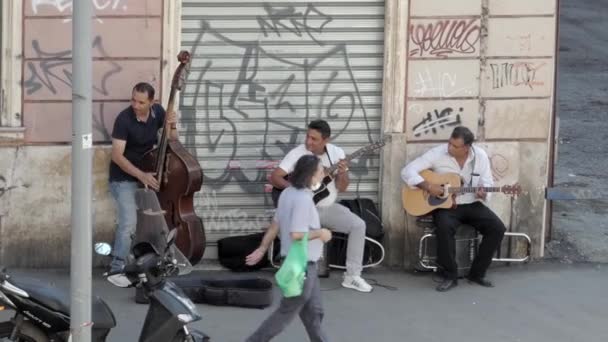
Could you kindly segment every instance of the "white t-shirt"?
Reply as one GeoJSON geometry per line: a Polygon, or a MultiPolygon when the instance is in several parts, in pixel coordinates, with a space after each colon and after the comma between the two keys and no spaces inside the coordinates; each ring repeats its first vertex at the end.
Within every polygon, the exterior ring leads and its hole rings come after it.
{"type": "MultiPolygon", "coordinates": [[[[301,144],[289,152],[283,159],[279,165],[279,167],[288,174],[292,173],[299,158],[305,155],[310,155],[314,154],[306,149],[305,144],[301,144]]],[[[322,155],[318,156],[321,160],[322,165],[327,168],[337,163],[341,159],[345,159],[345,153],[343,149],[332,144],[327,143],[326,146],[326,152],[322,155]]],[[[317,206],[328,206],[336,202],[338,192],[335,186],[335,182],[333,181],[327,186],[330,191],[330,195],[317,203],[317,206]]]]}

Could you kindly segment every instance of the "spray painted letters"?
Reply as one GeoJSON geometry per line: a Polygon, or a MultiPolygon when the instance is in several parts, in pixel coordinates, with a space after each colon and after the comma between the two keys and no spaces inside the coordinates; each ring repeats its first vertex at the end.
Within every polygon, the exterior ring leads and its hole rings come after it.
{"type": "Polygon", "coordinates": [[[468,55],[475,54],[478,50],[478,45],[480,38],[480,30],[479,19],[443,19],[432,22],[413,24],[410,27],[410,56],[429,57],[448,57],[448,55],[468,55]]]}

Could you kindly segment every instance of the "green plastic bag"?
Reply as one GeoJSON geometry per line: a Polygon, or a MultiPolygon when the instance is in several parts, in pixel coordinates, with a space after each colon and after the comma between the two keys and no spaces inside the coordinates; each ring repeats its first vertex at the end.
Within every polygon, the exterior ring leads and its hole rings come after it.
{"type": "Polygon", "coordinates": [[[293,241],[287,255],[275,277],[277,284],[286,298],[299,296],[302,294],[308,261],[308,233],[306,233],[302,239],[293,241]]]}

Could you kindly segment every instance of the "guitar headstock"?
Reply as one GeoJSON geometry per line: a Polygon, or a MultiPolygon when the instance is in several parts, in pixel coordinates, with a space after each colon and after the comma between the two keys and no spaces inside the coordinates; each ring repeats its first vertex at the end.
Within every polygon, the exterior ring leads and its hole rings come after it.
{"type": "Polygon", "coordinates": [[[180,64],[179,65],[174,73],[171,84],[171,87],[180,91],[185,83],[185,75],[189,69],[191,58],[191,54],[187,51],[183,50],[178,54],[177,58],[180,64]]]}
{"type": "Polygon", "coordinates": [[[521,186],[520,185],[516,183],[517,184],[510,185],[506,185],[501,187],[501,192],[505,194],[510,195],[517,196],[521,194],[522,190],[521,186]]]}
{"type": "Polygon", "coordinates": [[[368,145],[362,148],[357,151],[357,155],[359,155],[376,150],[384,146],[388,142],[389,138],[389,136],[385,136],[375,142],[368,145]]]}

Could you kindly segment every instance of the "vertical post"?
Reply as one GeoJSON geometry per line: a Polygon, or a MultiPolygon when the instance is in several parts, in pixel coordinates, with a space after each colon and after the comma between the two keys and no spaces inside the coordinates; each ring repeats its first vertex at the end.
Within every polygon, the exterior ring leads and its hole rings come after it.
{"type": "Polygon", "coordinates": [[[92,0],[73,1],[72,28],[73,35],[72,48],[73,77],[72,92],[72,166],[71,239],[71,322],[72,342],[91,342],[91,301],[92,269],[92,186],[91,180],[92,168],[92,22],[92,0]]]}

